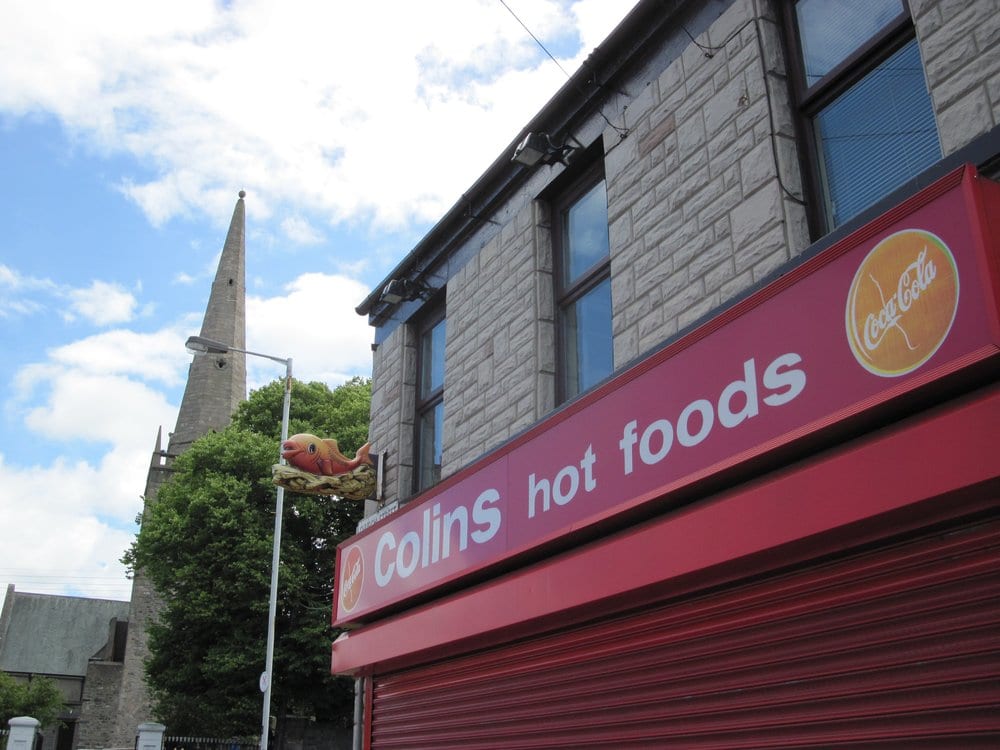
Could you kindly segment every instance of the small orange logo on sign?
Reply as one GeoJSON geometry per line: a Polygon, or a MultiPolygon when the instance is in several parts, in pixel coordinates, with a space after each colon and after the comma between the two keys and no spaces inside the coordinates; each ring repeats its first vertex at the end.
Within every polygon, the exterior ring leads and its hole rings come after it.
{"type": "Polygon", "coordinates": [[[360,547],[354,546],[349,549],[342,559],[342,565],[340,595],[341,608],[345,612],[350,612],[356,607],[360,598],[363,586],[363,557],[360,547]]]}
{"type": "Polygon", "coordinates": [[[846,306],[846,326],[848,340],[855,358],[868,371],[883,377],[897,377],[914,371],[926,362],[944,342],[954,321],[959,299],[959,279],[954,257],[942,240],[930,232],[908,229],[890,235],[872,249],[860,265],[851,285],[846,306]]]}

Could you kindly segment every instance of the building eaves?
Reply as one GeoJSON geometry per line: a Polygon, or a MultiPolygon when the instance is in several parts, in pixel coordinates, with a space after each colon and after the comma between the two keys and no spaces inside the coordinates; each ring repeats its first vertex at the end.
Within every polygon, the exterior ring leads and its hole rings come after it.
{"type": "Polygon", "coordinates": [[[687,0],[645,0],[636,5],[603,42],[592,51],[585,62],[503,150],[492,164],[374,290],[355,308],[358,315],[368,315],[371,323],[376,325],[392,308],[381,300],[382,290],[391,279],[405,279],[421,282],[437,263],[481,225],[504,200],[518,189],[537,170],[512,161],[511,157],[517,145],[528,132],[568,133],[575,124],[601,111],[601,100],[645,58],[644,52],[673,27],[678,15],[687,8],[706,4],[687,0]]]}

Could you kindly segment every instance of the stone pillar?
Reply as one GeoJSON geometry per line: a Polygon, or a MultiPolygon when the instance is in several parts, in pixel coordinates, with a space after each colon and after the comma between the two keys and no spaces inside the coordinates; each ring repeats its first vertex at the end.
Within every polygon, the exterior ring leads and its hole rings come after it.
{"type": "Polygon", "coordinates": [[[138,725],[138,737],[136,745],[136,750],[161,750],[163,737],[165,726],[157,723],[148,722],[138,725]]]}
{"type": "Polygon", "coordinates": [[[15,717],[8,720],[9,732],[6,746],[6,750],[33,750],[35,738],[40,723],[38,720],[31,717],[15,717]]]}

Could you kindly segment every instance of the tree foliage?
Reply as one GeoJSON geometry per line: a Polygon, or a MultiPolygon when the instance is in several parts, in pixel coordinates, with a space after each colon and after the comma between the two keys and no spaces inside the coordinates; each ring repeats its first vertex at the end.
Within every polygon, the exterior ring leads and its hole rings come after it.
{"type": "MultiPolygon", "coordinates": [[[[271,483],[271,466],[277,462],[284,383],[278,380],[252,393],[239,407],[229,427],[196,440],[173,464],[173,476],[161,489],[124,561],[131,569],[142,568],[166,604],[159,619],[149,630],[151,656],[145,668],[159,719],[175,734],[258,735],[262,701],[258,678],[264,670],[276,487],[271,483]]],[[[336,545],[353,532],[362,512],[361,503],[286,492],[281,542],[272,688],[272,715],[312,716],[321,721],[350,720],[353,698],[351,681],[330,676],[330,643],[340,633],[330,626],[336,545]]],[[[366,440],[371,389],[369,381],[356,378],[332,391],[321,383],[293,383],[289,431],[336,438],[344,452],[351,454],[366,440]]]]}
{"type": "Polygon", "coordinates": [[[30,681],[21,681],[4,672],[0,672],[0,727],[6,728],[11,717],[29,716],[38,720],[43,728],[56,723],[63,707],[64,697],[53,680],[43,676],[33,676],[30,681]]]}

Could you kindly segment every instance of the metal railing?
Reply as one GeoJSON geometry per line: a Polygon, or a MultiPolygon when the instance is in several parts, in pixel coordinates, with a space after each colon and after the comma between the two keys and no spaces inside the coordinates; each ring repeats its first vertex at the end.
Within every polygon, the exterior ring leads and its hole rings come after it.
{"type": "Polygon", "coordinates": [[[167,735],[163,737],[163,750],[259,750],[260,744],[257,738],[221,738],[167,735]]]}

